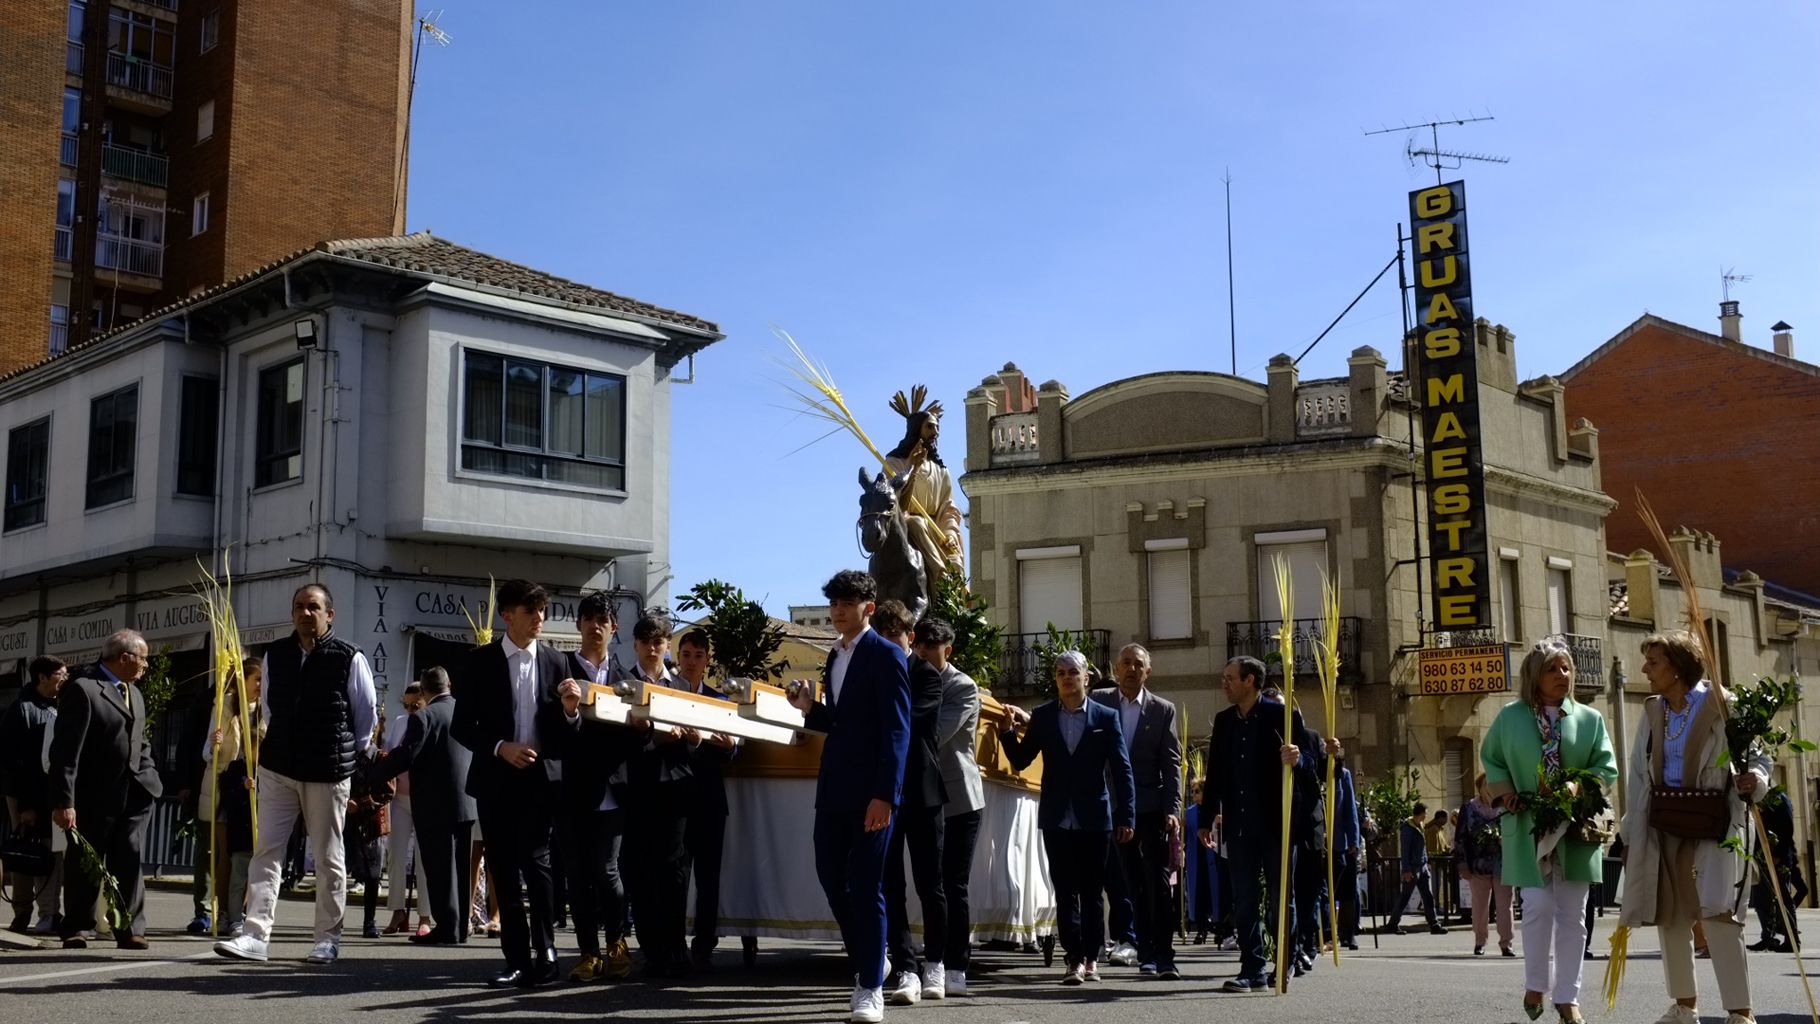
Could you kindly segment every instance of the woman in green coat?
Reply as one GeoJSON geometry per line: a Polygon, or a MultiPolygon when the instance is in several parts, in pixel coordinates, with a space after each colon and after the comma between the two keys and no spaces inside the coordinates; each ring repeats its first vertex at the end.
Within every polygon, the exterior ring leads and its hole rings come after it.
{"type": "Polygon", "coordinates": [[[1602,851],[1598,844],[1579,842],[1552,833],[1540,843],[1532,831],[1533,817],[1522,796],[1538,792],[1541,768],[1583,769],[1597,776],[1606,792],[1612,792],[1618,777],[1616,758],[1602,717],[1597,711],[1572,699],[1573,662],[1569,650],[1550,639],[1533,646],[1521,666],[1519,699],[1503,708],[1495,719],[1481,750],[1490,795],[1508,813],[1502,829],[1502,880],[1520,891],[1526,982],[1524,1010],[1531,1020],[1538,1019],[1550,991],[1562,1022],[1579,1022],[1578,1000],[1586,935],[1583,913],[1590,884],[1600,879],[1602,851]]]}

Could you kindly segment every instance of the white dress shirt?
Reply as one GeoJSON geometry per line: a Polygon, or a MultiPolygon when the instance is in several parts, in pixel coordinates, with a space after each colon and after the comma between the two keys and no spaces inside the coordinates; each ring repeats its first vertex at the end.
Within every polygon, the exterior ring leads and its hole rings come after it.
{"type": "Polygon", "coordinates": [[[830,704],[838,704],[841,690],[844,684],[847,669],[855,647],[859,641],[871,628],[867,624],[850,642],[845,640],[837,641],[833,648],[833,660],[828,677],[830,704]]]}
{"type": "Polygon", "coordinates": [[[1148,692],[1147,688],[1141,689],[1136,700],[1127,699],[1121,690],[1119,694],[1119,709],[1122,730],[1127,750],[1131,749],[1144,705],[1148,699],[1148,692]]]}
{"type": "MultiPolygon", "coordinates": [[[[347,689],[357,750],[371,754],[374,748],[374,734],[378,724],[376,688],[370,666],[364,653],[356,649],[353,657],[347,684],[347,689]]],[[[270,721],[268,698],[269,687],[262,687],[259,700],[260,721],[270,721]]],[[[270,680],[268,659],[261,656],[261,679],[270,680]]],[[[301,666],[313,652],[313,647],[302,652],[301,666]]]]}
{"type": "MultiPolygon", "coordinates": [[[[514,715],[514,742],[535,749],[537,745],[535,714],[538,682],[537,671],[537,641],[534,637],[526,648],[519,648],[507,635],[501,638],[501,647],[507,661],[508,677],[512,687],[514,715]]],[[[499,753],[497,744],[494,753],[499,753]]]]}

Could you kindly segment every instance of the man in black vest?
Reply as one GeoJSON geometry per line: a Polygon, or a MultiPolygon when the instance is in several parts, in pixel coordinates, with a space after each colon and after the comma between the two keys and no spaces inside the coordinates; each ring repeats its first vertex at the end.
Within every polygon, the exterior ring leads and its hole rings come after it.
{"type": "Polygon", "coordinates": [[[500,583],[497,598],[505,635],[472,650],[453,677],[456,700],[451,732],[473,755],[466,791],[476,799],[492,881],[497,887],[505,971],[490,980],[492,987],[531,987],[559,980],[554,934],[555,902],[550,853],[560,774],[558,731],[567,728],[557,691],[571,673],[567,654],[539,641],[548,602],[546,590],[531,581],[518,579],[500,583]]]}
{"type": "MultiPolygon", "coordinates": [[[[476,801],[465,792],[471,765],[471,751],[450,736],[455,707],[447,672],[438,666],[425,669],[420,683],[429,703],[409,719],[402,742],[381,763],[381,774],[387,779],[409,771],[414,826],[423,878],[421,893],[435,927],[424,935],[410,935],[410,941],[427,945],[465,944],[468,937],[471,897],[468,887],[473,824],[477,817],[476,801]]],[[[403,884],[401,869],[396,884],[403,884]]]]}
{"type": "Polygon", "coordinates": [[[343,829],[357,752],[371,752],[377,720],[375,686],[368,661],[357,647],[333,635],[334,601],[327,587],[315,582],[296,590],[292,602],[294,635],[269,646],[264,655],[260,704],[267,731],[261,744],[255,785],[259,839],[248,874],[249,892],[243,934],[214,944],[215,952],[227,958],[263,961],[268,958],[268,944],[275,917],[282,862],[294,824],[302,817],[313,849],[317,876],[314,944],[305,962],[328,965],[338,958],[347,883],[343,829]]]}

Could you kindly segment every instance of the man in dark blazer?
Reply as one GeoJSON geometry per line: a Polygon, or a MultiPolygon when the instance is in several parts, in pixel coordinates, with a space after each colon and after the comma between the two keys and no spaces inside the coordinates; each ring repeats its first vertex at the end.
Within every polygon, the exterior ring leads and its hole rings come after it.
{"type": "Polygon", "coordinates": [[[1054,667],[1059,699],[1038,706],[1033,712],[1007,706],[1008,725],[1000,734],[1000,743],[1014,769],[1023,771],[1040,753],[1043,765],[1038,814],[1057,902],[1057,925],[1068,962],[1063,984],[1074,985],[1097,979],[1097,963],[1105,928],[1101,897],[1110,841],[1129,843],[1135,822],[1133,774],[1116,712],[1088,698],[1085,657],[1075,650],[1057,654],[1054,667]]]}
{"type": "MultiPolygon", "coordinates": [[[[65,829],[77,829],[102,858],[118,884],[123,905],[114,909],[130,923],[127,931],[115,930],[116,944],[123,949],[146,949],[145,893],[142,870],[142,848],[153,805],[163,789],[145,733],[144,697],[132,686],[148,668],[148,647],[140,633],[123,629],[104,640],[99,663],[82,668],[61,690],[50,752],[50,800],[53,824],[65,829]]],[[[85,934],[96,928],[94,912],[99,889],[87,872],[72,864],[65,872],[65,914],[62,930],[64,948],[86,948],[85,934]]]]}
{"type": "Polygon", "coordinates": [[[448,673],[441,667],[430,667],[422,674],[421,685],[428,703],[410,717],[401,743],[382,760],[380,769],[383,780],[410,772],[412,818],[423,876],[422,891],[434,928],[426,934],[409,936],[412,942],[429,945],[465,944],[468,937],[472,895],[468,888],[473,824],[478,817],[475,799],[465,791],[473,754],[450,734],[456,708],[448,673]]]}
{"type": "Polygon", "coordinates": [[[800,679],[791,685],[791,702],[806,714],[806,726],[826,734],[818,776],[814,841],[817,873],[841,929],[855,977],[851,1022],[882,1022],[887,921],[882,883],[885,856],[902,788],[910,730],[910,701],[907,662],[903,650],[870,629],[868,622],[876,607],[877,584],[867,573],[843,569],[824,586],[832,623],[841,635],[826,664],[826,701],[816,700],[814,684],[800,679]]]}
{"type": "Polygon", "coordinates": [[[454,677],[455,706],[451,734],[473,753],[465,791],[475,798],[500,909],[502,951],[507,969],[489,982],[494,987],[530,987],[559,980],[554,934],[555,905],[550,850],[560,768],[555,752],[556,731],[565,727],[557,690],[571,674],[567,654],[539,641],[548,602],[546,590],[529,580],[515,579],[499,584],[497,599],[505,635],[472,650],[454,677]]]}
{"type": "MultiPolygon", "coordinates": [[[[710,970],[712,953],[717,944],[720,879],[729,804],[725,793],[724,768],[740,748],[738,738],[705,732],[691,752],[692,790],[685,833],[685,848],[692,863],[696,896],[690,959],[695,970],[710,970]]],[[[706,683],[712,645],[706,632],[697,628],[684,634],[677,644],[677,677],[688,692],[724,700],[721,693],[706,683]]]]}
{"type": "MultiPolygon", "coordinates": [[[[885,864],[884,889],[887,903],[888,935],[892,972],[887,985],[887,1001],[893,1005],[912,1005],[924,996],[922,976],[908,918],[905,849],[909,850],[911,878],[922,905],[927,961],[940,965],[945,953],[946,903],[941,874],[945,795],[937,738],[944,683],[939,669],[914,655],[909,660],[911,727],[901,799],[894,821],[885,864]]],[[[909,652],[915,625],[907,608],[897,600],[882,601],[872,618],[873,629],[909,652]]],[[[931,990],[930,998],[944,998],[945,990],[931,990]]]]}
{"type": "Polygon", "coordinates": [[[1180,834],[1182,757],[1175,705],[1146,689],[1152,663],[1148,650],[1139,644],[1129,644],[1121,650],[1113,670],[1118,685],[1095,690],[1093,699],[1117,712],[1130,757],[1135,783],[1135,840],[1114,847],[1133,902],[1138,960],[1143,974],[1169,980],[1178,978],[1173,941],[1178,915],[1169,880],[1172,868],[1171,843],[1180,834]]]}

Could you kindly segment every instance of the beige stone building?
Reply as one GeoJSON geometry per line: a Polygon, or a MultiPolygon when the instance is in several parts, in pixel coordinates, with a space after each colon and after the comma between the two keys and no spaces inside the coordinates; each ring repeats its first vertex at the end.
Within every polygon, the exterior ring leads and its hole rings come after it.
{"type": "MultiPolygon", "coordinates": [[[[1728,685],[1749,684],[1765,676],[1798,677],[1806,694],[1820,693],[1820,601],[1765,580],[1754,571],[1723,566],[1721,538],[1683,527],[1669,537],[1692,575],[1722,676],[1728,685]]],[[[1640,643],[1654,631],[1682,627],[1687,621],[1686,591],[1658,557],[1645,549],[1627,555],[1611,554],[1607,561],[1612,611],[1609,630],[1613,668],[1622,680],[1623,707],[1616,741],[1622,761],[1627,764],[1642,706],[1650,691],[1641,669],[1640,643]]],[[[1820,770],[1820,756],[1792,754],[1778,760],[1774,781],[1785,786],[1793,799],[1807,878],[1814,878],[1807,838],[1812,838],[1816,772],[1820,770]]],[[[1820,740],[1820,707],[1806,700],[1785,722],[1797,736],[1820,740]]]]}
{"type": "Polygon", "coordinates": [[[1273,564],[1280,553],[1293,568],[1297,697],[1311,723],[1342,737],[1367,782],[1406,762],[1418,769],[1423,796],[1454,803],[1469,789],[1480,737],[1509,694],[1418,696],[1414,651],[1473,639],[1522,645],[1551,632],[1572,638],[1586,695],[1605,695],[1607,591],[1602,522],[1614,503],[1601,492],[1595,429],[1567,421],[1562,386],[1549,376],[1519,383],[1512,332],[1482,320],[1477,323],[1482,431],[1496,629],[1492,637],[1437,636],[1427,629],[1417,557],[1421,444],[1405,379],[1370,347],[1352,353],[1346,378],[1302,381],[1288,356],[1272,359],[1265,383],[1211,372],[1166,372],[1105,383],[1075,397],[1057,380],[1036,387],[1012,364],[967,395],[967,458],[961,485],[969,499],[972,581],[1006,629],[1011,669],[995,688],[1001,697],[1026,702],[1050,691],[1034,670],[1034,644],[1047,625],[1090,631],[1107,656],[1126,642],[1142,642],[1154,653],[1153,688],[1184,708],[1190,736],[1205,737],[1211,716],[1225,705],[1216,677],[1229,656],[1271,650],[1281,614],[1273,564]],[[1337,580],[1342,594],[1342,679],[1337,722],[1326,723],[1313,671],[1312,639],[1323,571],[1337,580]]]}

